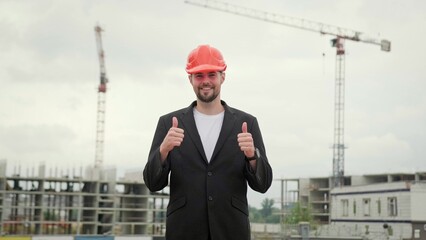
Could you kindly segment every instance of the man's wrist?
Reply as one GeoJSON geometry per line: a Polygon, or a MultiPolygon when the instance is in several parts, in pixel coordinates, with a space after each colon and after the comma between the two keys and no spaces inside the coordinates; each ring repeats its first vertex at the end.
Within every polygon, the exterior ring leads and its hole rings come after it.
{"type": "Polygon", "coordinates": [[[257,147],[256,149],[255,147],[254,156],[250,157],[246,157],[247,162],[248,161],[257,160],[259,157],[260,159],[260,153],[257,147]]]}

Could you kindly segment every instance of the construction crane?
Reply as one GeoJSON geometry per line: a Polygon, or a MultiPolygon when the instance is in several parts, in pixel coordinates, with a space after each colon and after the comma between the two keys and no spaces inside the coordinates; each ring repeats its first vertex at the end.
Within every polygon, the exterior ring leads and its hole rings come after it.
{"type": "Polygon", "coordinates": [[[102,41],[101,32],[104,31],[99,25],[96,25],[94,29],[95,29],[95,33],[97,46],[97,50],[99,59],[100,67],[100,83],[98,87],[98,93],[97,114],[97,118],[96,141],[95,166],[95,168],[99,168],[103,165],[104,145],[104,130],[105,124],[106,96],[108,79],[106,73],[105,62],[105,58],[104,51],[102,45],[102,41]]]}
{"type": "Polygon", "coordinates": [[[333,187],[341,187],[344,183],[344,160],[345,156],[344,151],[346,147],[344,143],[344,117],[345,71],[345,54],[344,41],[348,40],[372,44],[381,46],[381,50],[389,53],[391,46],[390,40],[380,40],[364,36],[361,32],[335,26],[298,18],[290,17],[272,13],[261,11],[214,0],[197,1],[193,0],[186,0],[185,3],[191,4],[199,7],[203,7],[234,14],[268,22],[284,25],[286,26],[333,36],[335,37],[332,41],[332,46],[336,48],[335,90],[335,98],[334,133],[333,154],[333,187]]]}

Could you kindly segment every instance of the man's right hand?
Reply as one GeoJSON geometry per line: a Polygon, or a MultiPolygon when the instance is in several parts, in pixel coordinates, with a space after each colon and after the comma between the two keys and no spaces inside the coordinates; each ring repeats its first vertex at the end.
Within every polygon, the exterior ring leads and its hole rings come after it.
{"type": "Polygon", "coordinates": [[[167,157],[169,152],[175,147],[176,147],[180,146],[183,140],[184,136],[184,130],[180,128],[178,128],[178,121],[176,117],[172,117],[172,126],[169,130],[162,143],[160,146],[161,161],[162,160],[163,162],[167,157]]]}

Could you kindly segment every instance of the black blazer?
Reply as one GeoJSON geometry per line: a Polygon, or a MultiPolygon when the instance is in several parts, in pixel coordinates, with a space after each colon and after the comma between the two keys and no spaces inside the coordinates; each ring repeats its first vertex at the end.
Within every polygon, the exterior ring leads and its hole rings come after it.
{"type": "Polygon", "coordinates": [[[151,192],[160,190],[167,186],[170,173],[170,200],[167,208],[166,239],[171,240],[207,240],[210,231],[212,240],[226,240],[230,239],[243,240],[250,240],[250,229],[247,196],[247,183],[253,190],[263,193],[267,191],[272,181],[272,169],[268,162],[260,129],[256,118],[248,113],[232,108],[222,101],[225,110],[222,128],[211,159],[208,163],[196,126],[193,114],[194,101],[189,107],[168,114],[160,117],[153,140],[148,159],[143,174],[145,183],[151,192]],[[247,122],[247,130],[253,135],[254,145],[259,149],[261,157],[257,161],[256,171],[252,171],[248,162],[238,145],[237,135],[242,132],[241,127],[243,122],[247,122]],[[178,127],[184,129],[184,138],[180,147],[176,147],[169,153],[165,163],[161,165],[159,147],[171,126],[174,115],[178,120],[178,127]]]}

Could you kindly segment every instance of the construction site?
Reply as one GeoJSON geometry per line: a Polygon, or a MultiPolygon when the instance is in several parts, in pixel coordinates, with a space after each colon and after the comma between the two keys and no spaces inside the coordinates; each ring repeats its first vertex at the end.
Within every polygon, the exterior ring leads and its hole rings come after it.
{"type": "MultiPolygon", "coordinates": [[[[345,170],[345,89],[346,40],[376,46],[387,55],[391,50],[391,42],[386,39],[372,38],[359,31],[299,18],[289,17],[213,0],[206,1],[186,0],[185,4],[216,11],[298,29],[332,37],[331,46],[335,48],[333,121],[332,164],[331,175],[308,178],[278,178],[273,181],[280,186],[280,195],[276,204],[280,210],[274,215],[280,215],[280,224],[274,224],[250,222],[251,238],[256,240],[279,239],[283,240],[334,239],[345,240],[411,240],[415,239],[426,240],[426,172],[418,169],[414,172],[382,172],[374,174],[346,175],[345,170]],[[297,204],[310,213],[312,219],[294,224],[285,223],[287,218],[297,204]]],[[[96,89],[97,93],[96,116],[96,136],[94,164],[76,169],[54,169],[44,164],[31,169],[16,165],[11,172],[6,159],[0,161],[0,238],[25,236],[25,239],[87,239],[147,239],[165,239],[167,207],[169,203],[169,187],[159,192],[150,192],[143,180],[143,172],[139,170],[125,173],[123,177],[118,177],[116,168],[106,168],[104,164],[105,140],[106,96],[109,90],[109,79],[107,74],[102,36],[104,28],[97,24],[94,28],[99,68],[99,84],[96,89]]]]}
{"type": "MultiPolygon", "coordinates": [[[[7,161],[0,161],[0,207],[1,230],[2,236],[128,236],[151,237],[145,239],[163,239],[165,231],[165,215],[169,197],[167,191],[151,193],[143,183],[141,171],[129,172],[122,179],[117,179],[115,169],[104,169],[100,172],[97,168],[57,170],[49,169],[41,164],[38,169],[27,169],[23,175],[20,168],[16,168],[11,176],[6,176],[7,161]]],[[[345,176],[345,186],[333,188],[333,177],[329,176],[313,178],[287,179],[276,179],[281,185],[281,195],[279,203],[281,224],[251,223],[252,239],[309,239],[302,238],[304,234],[312,239],[410,239],[413,235],[426,236],[422,226],[426,224],[426,209],[420,207],[426,199],[426,171],[415,173],[395,173],[354,176],[345,176]],[[292,206],[299,202],[303,207],[311,210],[315,226],[297,226],[284,223],[284,219],[290,214],[292,206]],[[345,202],[350,205],[341,205],[345,202]]]]}
{"type": "Polygon", "coordinates": [[[7,163],[3,160],[0,165],[1,234],[6,235],[163,235],[165,207],[168,202],[168,194],[150,193],[142,181],[141,175],[136,173],[120,180],[116,179],[115,169],[104,170],[100,173],[99,169],[87,168],[83,174],[83,169],[76,171],[58,171],[47,173],[47,166],[41,165],[37,170],[32,169],[30,176],[15,173],[11,176],[5,176],[7,163]]]}

